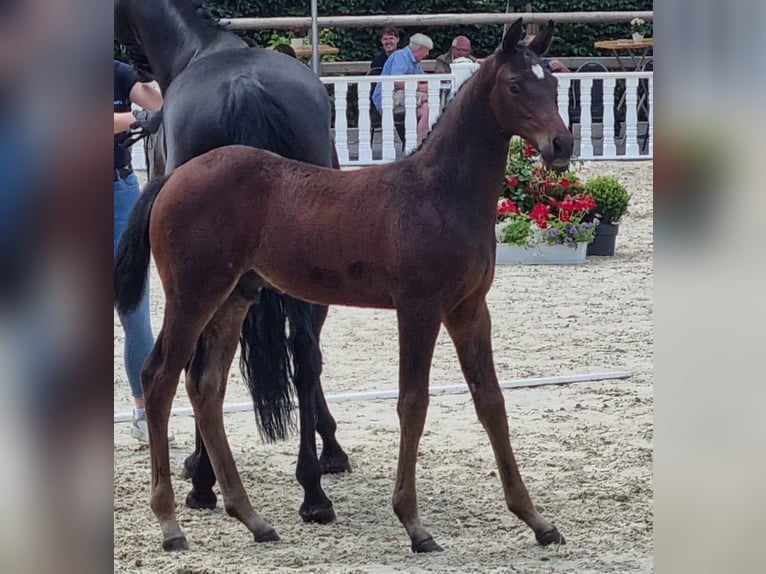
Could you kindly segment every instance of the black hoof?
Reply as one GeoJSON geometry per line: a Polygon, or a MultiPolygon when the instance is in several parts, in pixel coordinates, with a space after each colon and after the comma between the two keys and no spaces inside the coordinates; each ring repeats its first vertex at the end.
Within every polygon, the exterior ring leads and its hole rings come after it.
{"type": "Polygon", "coordinates": [[[443,550],[442,547],[435,542],[432,537],[430,537],[418,543],[412,543],[412,551],[416,553],[438,552],[443,550]]]}
{"type": "Polygon", "coordinates": [[[348,473],[352,472],[348,457],[344,452],[342,455],[334,456],[328,456],[322,455],[319,461],[322,474],[331,474],[348,472],[348,473]]]}
{"type": "Polygon", "coordinates": [[[168,551],[181,551],[188,550],[189,546],[186,538],[182,536],[183,537],[174,538],[167,540],[163,540],[163,550],[168,551]]]}
{"type": "Polygon", "coordinates": [[[272,529],[262,534],[254,534],[255,542],[276,542],[280,540],[280,537],[274,529],[272,529]]]}
{"type": "Polygon", "coordinates": [[[543,546],[547,546],[554,543],[560,545],[566,544],[566,541],[563,535],[556,529],[545,533],[541,535],[536,535],[536,539],[539,544],[543,546]]]}
{"type": "Polygon", "coordinates": [[[299,509],[299,513],[305,522],[309,523],[328,524],[333,522],[337,519],[331,502],[328,506],[317,507],[307,507],[304,502],[299,509]]]}
{"type": "Polygon", "coordinates": [[[189,492],[186,498],[186,506],[193,509],[216,509],[217,497],[212,491],[212,490],[207,493],[203,493],[193,490],[189,492]]]}

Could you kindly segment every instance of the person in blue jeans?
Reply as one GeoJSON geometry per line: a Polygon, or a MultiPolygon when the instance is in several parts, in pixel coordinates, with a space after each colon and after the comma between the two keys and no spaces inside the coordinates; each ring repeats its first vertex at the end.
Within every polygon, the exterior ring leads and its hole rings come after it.
{"type": "MultiPolygon", "coordinates": [[[[116,254],[119,240],[125,228],[130,212],[140,196],[139,180],[132,168],[130,149],[122,145],[131,134],[131,129],[139,129],[148,133],[156,132],[161,122],[162,95],[147,83],[141,82],[130,65],[114,60],[114,253],[116,254]],[[149,111],[140,111],[134,114],[131,110],[131,102],[149,111]]],[[[143,298],[136,310],[126,315],[120,314],[119,318],[125,333],[124,352],[125,367],[135,404],[132,423],[131,436],[142,442],[148,442],[148,432],[140,374],[144,362],[153,347],[154,339],[150,322],[149,291],[147,287],[143,298]]],[[[170,431],[168,439],[173,441],[174,437],[170,431]]]]}

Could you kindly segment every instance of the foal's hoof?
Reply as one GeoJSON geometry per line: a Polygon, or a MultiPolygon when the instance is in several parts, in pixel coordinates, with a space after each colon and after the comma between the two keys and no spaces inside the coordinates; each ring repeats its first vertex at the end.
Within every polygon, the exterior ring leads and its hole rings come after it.
{"type": "Polygon", "coordinates": [[[188,543],[184,536],[163,540],[163,550],[168,551],[182,551],[190,549],[188,543]]]}
{"type": "Polygon", "coordinates": [[[438,552],[443,550],[441,546],[436,543],[432,537],[430,537],[418,543],[412,543],[412,551],[416,553],[438,552]]]}
{"type": "Polygon", "coordinates": [[[186,497],[186,506],[193,509],[216,509],[217,498],[211,489],[208,493],[198,492],[193,489],[186,497]]]}
{"type": "Polygon", "coordinates": [[[255,542],[276,542],[280,540],[280,537],[274,529],[272,529],[260,534],[254,534],[254,538],[255,542]]]}
{"type": "Polygon", "coordinates": [[[558,530],[554,528],[554,530],[544,533],[540,535],[536,535],[536,539],[539,544],[543,546],[547,546],[554,543],[560,545],[566,544],[566,541],[564,537],[558,530]]]}
{"type": "Polygon", "coordinates": [[[352,472],[348,457],[344,452],[340,455],[330,456],[322,455],[319,461],[322,474],[331,474],[347,472],[352,472]]]}
{"type": "Polygon", "coordinates": [[[305,522],[309,523],[328,524],[336,521],[336,517],[332,504],[325,506],[314,506],[310,507],[303,503],[298,512],[305,522]]]}

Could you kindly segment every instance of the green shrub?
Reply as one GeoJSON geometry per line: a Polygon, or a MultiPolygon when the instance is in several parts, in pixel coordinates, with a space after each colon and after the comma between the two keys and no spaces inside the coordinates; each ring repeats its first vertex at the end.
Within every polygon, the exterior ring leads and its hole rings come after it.
{"type": "Polygon", "coordinates": [[[586,181],[584,188],[586,193],[592,196],[596,203],[595,214],[601,223],[612,224],[618,224],[621,218],[627,211],[630,198],[630,194],[616,177],[603,175],[595,177],[586,181]]]}

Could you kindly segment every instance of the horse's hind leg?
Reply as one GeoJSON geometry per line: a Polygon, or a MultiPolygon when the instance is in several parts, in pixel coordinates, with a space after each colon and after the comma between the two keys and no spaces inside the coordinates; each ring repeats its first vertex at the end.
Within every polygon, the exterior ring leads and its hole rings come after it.
{"type": "Polygon", "coordinates": [[[190,478],[192,483],[192,489],[187,495],[185,502],[186,506],[193,509],[212,509],[216,507],[217,498],[213,490],[216,479],[205,445],[195,422],[195,451],[184,462],[184,477],[190,478]]]}
{"type": "Polygon", "coordinates": [[[504,399],[497,379],[493,362],[491,340],[491,321],[484,296],[464,302],[446,318],[445,325],[455,345],[462,370],[472,395],[478,418],[488,434],[498,467],[508,508],[534,531],[537,541],[542,545],[553,543],[565,543],[564,536],[538,512],[532,503],[517,466],[510,442],[504,399]]]}
{"type": "Polygon", "coordinates": [[[240,478],[226,436],[223,421],[223,402],[229,369],[237,348],[240,328],[251,301],[235,290],[207,325],[199,339],[187,373],[186,388],[193,406],[199,429],[221,489],[227,513],[241,521],[252,532],[256,542],[275,541],[280,538],[271,525],[260,517],[253,509],[240,478]]]}
{"type": "MultiPolygon", "coordinates": [[[[322,451],[319,461],[321,470],[323,474],[350,472],[351,468],[348,457],[336,438],[337,424],[328,407],[321,384],[322,359],[319,344],[320,333],[327,315],[328,307],[319,305],[310,305],[312,338],[304,337],[302,341],[306,344],[295,348],[296,362],[301,364],[300,376],[315,380],[316,390],[316,430],[322,439],[323,445],[322,451]]],[[[301,381],[301,385],[306,384],[301,381]]]]}
{"type": "MultiPolygon", "coordinates": [[[[294,378],[299,400],[300,426],[300,441],[298,461],[296,467],[296,476],[304,491],[304,500],[298,512],[306,522],[328,523],[336,520],[332,504],[321,487],[321,468],[317,455],[315,431],[318,427],[318,396],[321,392],[318,382],[321,371],[321,356],[317,336],[326,315],[326,308],[293,299],[289,299],[287,306],[291,329],[290,344],[292,348],[295,366],[294,378]]],[[[324,416],[330,415],[328,410],[324,416]]]]}

